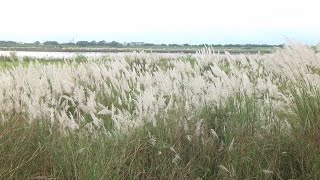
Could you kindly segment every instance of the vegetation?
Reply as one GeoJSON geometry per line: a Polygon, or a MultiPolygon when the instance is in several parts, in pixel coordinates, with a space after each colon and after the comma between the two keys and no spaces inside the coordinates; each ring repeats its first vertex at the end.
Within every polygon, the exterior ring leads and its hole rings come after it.
{"type": "Polygon", "coordinates": [[[298,44],[291,44],[268,54],[240,55],[216,54],[209,47],[194,55],[172,54],[152,54],[146,53],[114,54],[94,60],[88,60],[82,56],[53,64],[43,64],[39,61],[31,60],[25,66],[23,61],[12,60],[17,66],[2,69],[0,73],[0,179],[7,179],[239,179],[320,179],[320,56],[311,48],[298,44]]]}
{"type": "Polygon", "coordinates": [[[143,50],[146,52],[173,53],[195,53],[202,48],[207,47],[212,47],[219,51],[222,53],[226,50],[231,53],[270,53],[276,47],[283,47],[283,45],[252,44],[228,44],[224,45],[218,44],[202,44],[198,45],[182,44],[159,44],[139,42],[121,43],[114,41],[109,42],[103,41],[90,41],[92,42],[86,41],[71,42],[65,43],[60,43],[56,41],[46,41],[41,44],[39,41],[32,43],[19,43],[11,41],[0,41],[0,50],[5,51],[38,51],[61,52],[128,52],[139,51],[143,50]]]}
{"type": "MultiPolygon", "coordinates": [[[[162,44],[146,43],[142,42],[136,43],[138,42],[124,43],[120,43],[116,41],[107,42],[103,40],[98,42],[94,41],[88,42],[90,41],[79,41],[75,43],[71,42],[65,43],[60,43],[56,41],[46,41],[41,45],[75,45],[88,47],[91,46],[104,46],[111,47],[132,46],[171,46],[175,47],[179,46],[194,47],[207,47],[211,46],[217,48],[268,48],[279,47],[283,47],[283,44],[279,45],[258,44],[224,44],[226,45],[218,44],[207,44],[191,45],[186,43],[184,44],[162,44]]],[[[35,43],[20,43],[12,41],[0,41],[0,46],[4,47],[30,45],[36,45],[38,46],[42,44],[38,41],[33,42],[35,43]]]]}

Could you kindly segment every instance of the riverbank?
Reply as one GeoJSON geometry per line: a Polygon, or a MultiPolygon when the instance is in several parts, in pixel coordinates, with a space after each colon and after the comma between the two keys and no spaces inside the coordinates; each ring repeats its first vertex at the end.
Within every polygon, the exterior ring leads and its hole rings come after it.
{"type": "MultiPolygon", "coordinates": [[[[177,47],[161,48],[139,47],[125,48],[97,47],[79,47],[47,46],[40,46],[36,47],[0,47],[0,51],[19,51],[42,52],[89,52],[100,53],[98,52],[105,53],[113,53],[126,52],[143,51],[149,53],[153,52],[154,53],[179,53],[192,54],[197,52],[202,49],[200,48],[189,48],[177,47]]],[[[247,53],[251,54],[260,53],[264,54],[267,53],[271,53],[273,50],[273,48],[220,48],[216,47],[218,48],[212,48],[214,49],[218,52],[223,53],[227,51],[232,54],[247,53]]]]}

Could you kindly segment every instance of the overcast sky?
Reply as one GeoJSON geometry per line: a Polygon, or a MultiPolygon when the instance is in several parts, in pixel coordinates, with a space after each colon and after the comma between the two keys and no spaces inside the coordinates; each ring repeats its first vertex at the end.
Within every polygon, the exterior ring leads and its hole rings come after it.
{"type": "Polygon", "coordinates": [[[261,43],[276,44],[283,43],[287,37],[304,43],[313,44],[320,42],[320,4],[315,0],[305,0],[301,1],[291,0],[216,0],[198,0],[192,1],[182,0],[68,0],[0,0],[0,40],[10,40],[27,42],[53,40],[64,42],[72,40],[99,40],[127,42],[138,41],[161,43],[189,43],[193,44],[204,43],[216,44],[237,43],[261,43]]]}

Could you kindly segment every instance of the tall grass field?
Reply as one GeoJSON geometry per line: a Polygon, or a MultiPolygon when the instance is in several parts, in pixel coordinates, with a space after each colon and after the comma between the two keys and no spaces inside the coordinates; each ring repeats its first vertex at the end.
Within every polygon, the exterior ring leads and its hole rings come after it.
{"type": "Polygon", "coordinates": [[[77,179],[81,180],[94,179],[244,179],[320,179],[320,54],[310,47],[296,43],[290,43],[284,47],[276,49],[271,54],[242,54],[232,55],[227,52],[222,54],[216,52],[210,48],[206,48],[195,54],[174,54],[140,53],[114,54],[92,59],[79,56],[73,59],[57,60],[40,60],[16,57],[13,53],[10,57],[2,57],[0,72],[0,179],[77,179]]]}

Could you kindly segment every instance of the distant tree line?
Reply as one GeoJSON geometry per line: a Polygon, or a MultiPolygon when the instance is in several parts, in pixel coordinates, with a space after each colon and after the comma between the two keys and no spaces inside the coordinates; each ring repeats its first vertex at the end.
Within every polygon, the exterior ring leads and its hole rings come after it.
{"type": "Polygon", "coordinates": [[[0,46],[15,46],[19,45],[19,43],[12,41],[0,41],[0,46]]]}
{"type": "Polygon", "coordinates": [[[140,42],[122,43],[115,41],[107,42],[103,40],[101,41],[84,41],[72,42],[60,43],[56,41],[46,41],[42,43],[41,44],[38,40],[32,43],[21,43],[13,41],[0,41],[0,46],[5,47],[26,46],[32,46],[30,45],[39,46],[58,46],[62,47],[65,46],[86,47],[92,47],[96,46],[103,47],[110,47],[117,48],[131,46],[153,47],[160,47],[158,46],[165,47],[165,46],[172,47],[205,47],[226,48],[248,48],[246,49],[255,48],[267,48],[278,47],[282,47],[285,45],[283,44],[278,45],[258,44],[223,44],[225,45],[219,44],[209,44],[191,45],[186,43],[184,44],[160,44],[148,43],[140,42]]]}

